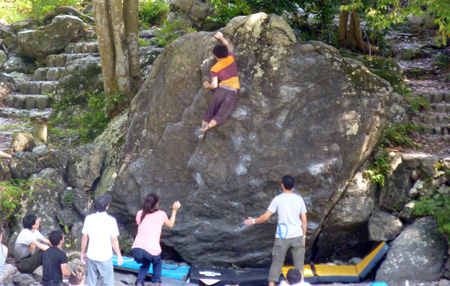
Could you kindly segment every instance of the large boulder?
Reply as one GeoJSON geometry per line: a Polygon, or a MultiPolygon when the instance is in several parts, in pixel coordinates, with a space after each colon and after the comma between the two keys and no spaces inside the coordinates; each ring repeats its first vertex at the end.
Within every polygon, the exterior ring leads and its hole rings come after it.
{"type": "Polygon", "coordinates": [[[58,214],[62,207],[60,200],[62,194],[66,187],[66,185],[61,175],[54,169],[47,168],[38,173],[31,175],[29,181],[33,190],[33,198],[27,198],[22,201],[22,210],[21,217],[28,213],[35,213],[41,220],[40,230],[46,237],[52,230],[60,228],[58,214]]]}
{"type": "Polygon", "coordinates": [[[62,52],[67,45],[72,41],[81,38],[84,32],[83,23],[78,17],[67,15],[60,15],[55,17],[50,24],[35,30],[26,30],[18,33],[18,40],[20,52],[25,55],[42,61],[48,55],[62,52]]]}
{"type": "Polygon", "coordinates": [[[75,187],[79,188],[83,190],[90,190],[95,182],[100,176],[103,166],[104,160],[106,155],[106,151],[101,147],[97,145],[91,144],[87,144],[89,145],[84,145],[70,151],[68,166],[68,179],[70,184],[75,187]]]}
{"type": "Polygon", "coordinates": [[[68,170],[69,156],[68,152],[64,151],[60,149],[54,149],[49,151],[49,152],[45,157],[40,159],[40,162],[44,169],[45,168],[49,168],[56,169],[63,177],[66,181],[68,178],[68,170]]]}
{"type": "Polygon", "coordinates": [[[31,175],[39,172],[43,169],[39,163],[39,156],[31,152],[19,152],[13,154],[12,159],[10,165],[11,174],[12,178],[21,179],[27,179],[31,175]]]}
{"type": "MultiPolygon", "coordinates": [[[[364,172],[368,167],[366,163],[355,175],[353,179],[350,180],[346,189],[342,196],[330,212],[327,218],[324,222],[316,244],[319,246],[315,251],[314,262],[328,262],[331,257],[338,257],[342,260],[347,261],[353,257],[362,257],[363,254],[369,252],[373,245],[369,240],[369,235],[367,225],[375,205],[375,201],[376,185],[364,177],[364,172]]],[[[309,224],[309,229],[313,226],[309,224]]]]}
{"type": "Polygon", "coordinates": [[[15,152],[32,151],[34,147],[40,146],[45,144],[45,143],[42,139],[34,137],[31,133],[27,132],[19,132],[15,134],[14,134],[13,138],[11,141],[11,146],[15,152]]]}
{"type": "Polygon", "coordinates": [[[15,72],[24,73],[28,73],[29,71],[28,65],[27,64],[24,59],[23,59],[19,57],[11,57],[4,63],[3,68],[3,70],[8,73],[15,72]]]}
{"type": "Polygon", "coordinates": [[[382,281],[391,286],[404,286],[406,280],[412,281],[429,281],[439,279],[443,273],[447,249],[447,244],[443,236],[437,232],[437,223],[435,219],[431,217],[426,217],[418,220],[414,223],[406,228],[394,241],[385,259],[376,274],[376,281],[382,281]]]}
{"type": "Polygon", "coordinates": [[[376,211],[369,220],[369,226],[368,224],[369,234],[369,239],[372,241],[387,241],[392,240],[399,234],[403,227],[401,220],[390,214],[382,211],[376,211]]]}
{"type": "Polygon", "coordinates": [[[111,211],[121,223],[129,225],[132,232],[135,228],[134,217],[145,196],[153,191],[161,197],[160,208],[167,211],[174,200],[180,200],[183,205],[173,230],[165,232],[161,242],[190,263],[221,264],[247,266],[267,266],[270,261],[276,223],[275,217],[265,224],[246,228],[242,221],[248,216],[259,216],[268,206],[272,198],[279,193],[281,175],[291,174],[298,180],[297,189],[307,202],[309,235],[313,237],[318,235],[323,221],[344,191],[346,184],[371,153],[379,140],[381,131],[388,123],[392,89],[386,81],[373,74],[358,61],[342,58],[337,49],[320,42],[297,43],[294,33],[287,23],[278,16],[262,14],[234,18],[222,31],[227,39],[234,44],[241,84],[238,101],[230,117],[224,125],[209,131],[201,143],[192,133],[198,128],[211,96],[211,91],[201,87],[215,61],[211,56],[211,50],[217,42],[211,33],[203,32],[186,34],[170,44],[156,60],[148,78],[131,104],[124,142],[113,173],[98,185],[111,185],[113,199],[111,211]]]}

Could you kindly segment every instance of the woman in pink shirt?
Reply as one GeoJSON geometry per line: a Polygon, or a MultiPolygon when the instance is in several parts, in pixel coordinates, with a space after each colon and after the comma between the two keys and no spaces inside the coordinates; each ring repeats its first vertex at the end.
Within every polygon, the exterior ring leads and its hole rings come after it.
{"type": "Polygon", "coordinates": [[[162,228],[164,224],[171,228],[174,227],[177,211],[182,205],[177,201],[173,203],[170,220],[164,211],[158,209],[159,201],[159,197],[155,194],[149,194],[146,198],[141,211],[140,209],[136,216],[136,221],[138,225],[138,232],[132,247],[134,258],[137,262],[142,264],[139,271],[135,285],[140,286],[144,286],[145,277],[150,267],[150,264],[153,264],[153,269],[152,282],[157,286],[161,286],[161,275],[162,267],[160,239],[162,228]]]}

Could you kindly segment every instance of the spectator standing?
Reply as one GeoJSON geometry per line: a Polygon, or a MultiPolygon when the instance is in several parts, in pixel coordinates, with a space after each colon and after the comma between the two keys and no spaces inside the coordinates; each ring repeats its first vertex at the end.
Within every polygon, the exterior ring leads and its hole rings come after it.
{"type": "Polygon", "coordinates": [[[118,240],[119,232],[116,220],[106,212],[110,205],[111,199],[111,195],[102,195],[96,199],[95,203],[96,213],[88,215],[85,219],[82,231],[81,254],[82,261],[85,262],[87,257],[88,266],[87,281],[88,286],[97,286],[98,280],[101,280],[103,286],[114,286],[114,275],[112,257],[112,248],[117,255],[119,265],[123,264],[123,259],[121,254],[118,240]]]}
{"type": "Polygon", "coordinates": [[[265,222],[271,217],[273,213],[278,212],[278,222],[276,235],[272,253],[272,262],[269,273],[269,286],[274,286],[279,279],[287,251],[291,249],[295,267],[303,274],[307,224],[306,209],[303,199],[300,195],[296,194],[292,190],[295,184],[295,180],[291,175],[287,175],[282,178],[281,186],[284,192],[275,197],[270,204],[267,211],[258,218],[249,217],[244,221],[246,225],[252,225],[265,222]]]}

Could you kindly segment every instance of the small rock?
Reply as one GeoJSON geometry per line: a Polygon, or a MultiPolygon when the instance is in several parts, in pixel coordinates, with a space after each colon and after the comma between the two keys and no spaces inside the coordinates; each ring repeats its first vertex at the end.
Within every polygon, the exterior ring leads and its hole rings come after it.
{"type": "Polygon", "coordinates": [[[32,149],[32,152],[40,156],[41,157],[47,155],[49,151],[47,146],[43,145],[39,146],[38,146],[32,149]]]}

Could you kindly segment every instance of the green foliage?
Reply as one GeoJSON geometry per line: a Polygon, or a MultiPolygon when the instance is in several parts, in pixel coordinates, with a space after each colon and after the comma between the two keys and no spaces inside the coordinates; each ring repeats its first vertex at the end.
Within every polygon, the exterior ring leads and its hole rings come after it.
{"type": "Polygon", "coordinates": [[[106,112],[106,104],[113,104],[119,102],[123,102],[123,96],[119,95],[114,95],[105,100],[105,93],[87,94],[87,108],[83,109],[80,97],[70,97],[53,105],[54,110],[51,116],[49,124],[49,138],[53,145],[66,145],[84,143],[90,142],[103,132],[109,122],[106,112]]]}
{"type": "Polygon", "coordinates": [[[5,21],[11,23],[29,18],[39,19],[40,18],[51,12],[55,9],[61,6],[71,6],[76,8],[80,8],[85,1],[83,0],[5,0],[0,2],[0,19],[5,21]]]}
{"type": "Polygon", "coordinates": [[[438,27],[437,37],[436,35],[435,42],[439,45],[447,45],[447,40],[450,36],[450,6],[448,0],[413,0],[408,2],[408,4],[402,13],[406,15],[412,14],[418,16],[428,15],[434,19],[434,22],[438,27]]]}
{"type": "Polygon", "coordinates": [[[364,176],[383,187],[385,182],[385,178],[391,167],[390,164],[389,152],[387,151],[382,151],[382,153],[377,156],[376,157],[375,161],[370,165],[369,169],[364,172],[364,176]]]}
{"type": "Polygon", "coordinates": [[[246,0],[211,0],[211,5],[216,13],[216,16],[208,16],[206,19],[224,25],[230,21],[233,18],[240,15],[247,15],[251,14],[251,7],[247,4],[246,0]]]}
{"type": "Polygon", "coordinates": [[[20,206],[20,200],[27,197],[31,199],[33,191],[30,188],[30,183],[24,180],[14,180],[10,182],[0,182],[0,212],[2,216],[0,220],[4,226],[7,224],[10,218],[12,218],[17,211],[20,206]]]}
{"type": "Polygon", "coordinates": [[[440,69],[446,70],[450,69],[450,56],[445,54],[440,54],[436,56],[435,59],[434,65],[440,69]]]}
{"type": "Polygon", "coordinates": [[[411,146],[413,142],[410,136],[413,132],[421,130],[422,127],[411,124],[396,124],[383,130],[384,137],[382,143],[391,147],[398,146],[411,146]]]}
{"type": "Polygon", "coordinates": [[[66,193],[62,199],[62,204],[65,206],[69,206],[73,205],[73,204],[75,200],[75,199],[74,195],[72,191],[70,191],[66,193]]]}
{"type": "Polygon", "coordinates": [[[163,47],[169,44],[175,40],[181,35],[185,33],[191,32],[195,32],[197,31],[193,28],[187,25],[182,24],[179,20],[177,20],[171,23],[165,22],[164,26],[157,32],[157,36],[153,41],[153,43],[161,47],[163,47]]]}
{"type": "Polygon", "coordinates": [[[162,0],[145,0],[140,2],[139,11],[140,18],[140,22],[145,26],[160,25],[163,23],[167,16],[169,11],[169,5],[166,1],[162,0]]]}
{"type": "Polygon", "coordinates": [[[424,97],[414,97],[410,96],[405,98],[408,104],[407,104],[406,108],[409,115],[422,115],[425,110],[430,106],[430,102],[426,101],[424,97]]]}
{"type": "Polygon", "coordinates": [[[138,41],[139,47],[146,47],[150,45],[151,44],[147,41],[139,37],[138,36],[138,41]]]}
{"type": "Polygon", "coordinates": [[[448,243],[450,244],[450,195],[447,193],[439,192],[439,190],[435,190],[428,196],[422,197],[417,201],[415,201],[413,211],[414,214],[420,216],[428,216],[430,215],[435,217],[438,223],[438,231],[442,233],[446,238],[448,243]]]}

